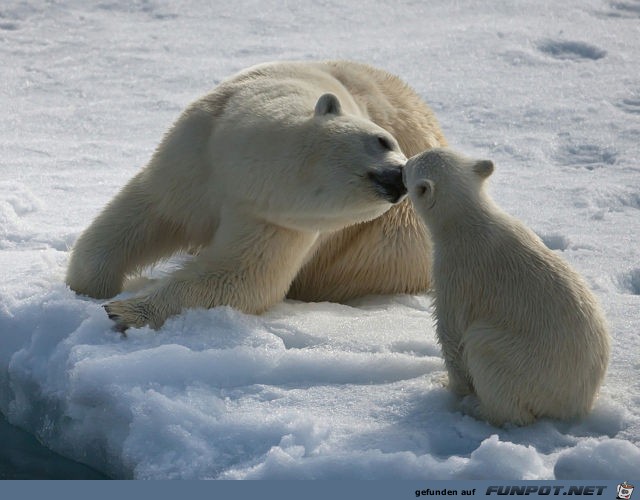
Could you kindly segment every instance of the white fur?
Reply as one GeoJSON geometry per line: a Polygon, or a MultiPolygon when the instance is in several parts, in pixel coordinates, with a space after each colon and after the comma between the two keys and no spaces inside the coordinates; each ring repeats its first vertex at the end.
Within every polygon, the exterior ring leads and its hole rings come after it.
{"type": "Polygon", "coordinates": [[[368,66],[351,62],[283,63],[253,66],[221,84],[209,94],[188,107],[161,142],[148,165],[121,190],[76,242],[69,264],[67,282],[74,291],[103,299],[120,293],[127,277],[145,266],[181,250],[197,250],[196,258],[140,296],[108,303],[105,308],[121,329],[148,324],[158,328],[167,317],[185,308],[229,305],[250,313],[260,313],[289,294],[293,299],[342,301],[362,294],[418,292],[429,286],[428,235],[407,200],[392,207],[392,200],[384,196],[372,178],[399,171],[408,154],[445,143],[434,116],[417,95],[396,77],[368,66]]]}
{"type": "Polygon", "coordinates": [[[431,231],[434,248],[435,315],[437,322],[437,332],[448,371],[450,388],[460,395],[476,394],[479,400],[478,416],[498,425],[508,422],[523,425],[542,417],[565,419],[583,416],[590,410],[606,371],[609,354],[609,337],[603,314],[583,279],[523,224],[499,209],[484,190],[484,180],[494,171],[492,162],[471,160],[446,149],[434,149],[409,159],[404,174],[411,200],[431,231]]]}

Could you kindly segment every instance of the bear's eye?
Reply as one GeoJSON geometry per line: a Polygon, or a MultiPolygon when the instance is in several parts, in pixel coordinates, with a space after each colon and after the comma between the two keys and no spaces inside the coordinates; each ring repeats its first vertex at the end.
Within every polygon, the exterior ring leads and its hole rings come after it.
{"type": "Polygon", "coordinates": [[[378,136],[377,141],[378,139],[378,144],[384,149],[388,151],[392,151],[393,150],[393,146],[389,140],[389,139],[383,136],[378,136]]]}

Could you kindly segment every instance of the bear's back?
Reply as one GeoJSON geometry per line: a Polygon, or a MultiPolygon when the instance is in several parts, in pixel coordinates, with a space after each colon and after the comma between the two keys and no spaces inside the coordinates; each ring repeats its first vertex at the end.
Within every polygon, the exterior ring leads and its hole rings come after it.
{"type": "Polygon", "coordinates": [[[431,147],[446,146],[446,141],[433,112],[415,92],[399,78],[383,70],[352,61],[282,61],[260,64],[246,69],[224,81],[209,94],[195,103],[194,107],[205,110],[217,119],[231,112],[230,120],[245,119],[253,114],[272,120],[289,121],[310,115],[317,100],[322,94],[329,92],[336,95],[346,113],[369,119],[395,136],[403,152],[408,157],[431,147]]]}

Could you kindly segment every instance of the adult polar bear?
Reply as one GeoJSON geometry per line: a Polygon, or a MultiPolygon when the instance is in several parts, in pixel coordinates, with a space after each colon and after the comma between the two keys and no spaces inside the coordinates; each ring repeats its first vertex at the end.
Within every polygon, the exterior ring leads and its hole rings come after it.
{"type": "Polygon", "coordinates": [[[79,238],[72,251],[66,281],[74,291],[98,298],[114,297],[122,290],[127,275],[183,249],[198,249],[196,257],[140,295],[107,303],[104,307],[120,329],[148,324],[157,329],[168,317],[186,308],[229,305],[248,313],[260,313],[285,297],[308,301],[342,301],[368,294],[416,293],[429,287],[429,237],[407,199],[398,203],[404,193],[400,170],[407,157],[446,143],[431,109],[403,82],[384,71],[355,62],[329,61],[325,62],[277,62],[252,67],[223,82],[209,94],[189,106],[162,140],[148,165],[129,182],[79,238]]]}

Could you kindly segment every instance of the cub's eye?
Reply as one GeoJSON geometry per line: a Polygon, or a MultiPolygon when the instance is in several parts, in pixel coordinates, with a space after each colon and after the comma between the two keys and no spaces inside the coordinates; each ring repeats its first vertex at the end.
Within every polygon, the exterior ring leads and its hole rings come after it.
{"type": "Polygon", "coordinates": [[[383,136],[378,136],[377,141],[378,139],[378,144],[384,149],[389,151],[393,151],[393,146],[389,139],[383,136]]]}

